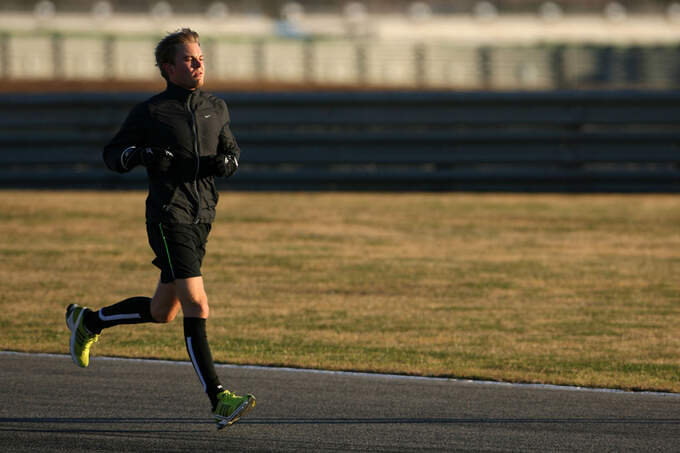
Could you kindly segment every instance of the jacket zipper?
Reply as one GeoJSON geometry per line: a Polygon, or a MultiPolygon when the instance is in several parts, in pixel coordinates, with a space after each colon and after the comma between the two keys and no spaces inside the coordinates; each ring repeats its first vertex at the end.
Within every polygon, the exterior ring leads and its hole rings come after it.
{"type": "Polygon", "coordinates": [[[201,201],[197,183],[198,179],[200,163],[200,155],[198,143],[198,137],[196,119],[195,112],[191,108],[190,104],[193,94],[192,92],[188,97],[186,106],[191,116],[192,122],[192,127],[194,143],[194,151],[196,159],[196,168],[194,177],[193,182],[194,189],[196,194],[197,204],[197,209],[196,214],[194,220],[193,219],[194,224],[198,224],[200,220],[201,201]]]}

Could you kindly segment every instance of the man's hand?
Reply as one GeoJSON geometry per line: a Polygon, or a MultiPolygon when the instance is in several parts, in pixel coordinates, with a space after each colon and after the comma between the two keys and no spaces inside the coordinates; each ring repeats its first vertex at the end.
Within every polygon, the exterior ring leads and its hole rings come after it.
{"type": "Polygon", "coordinates": [[[164,173],[169,170],[174,154],[167,148],[150,147],[146,148],[138,148],[133,146],[128,148],[122,153],[120,162],[123,170],[128,171],[138,165],[142,165],[150,169],[154,169],[164,173]]]}
{"type": "Polygon", "coordinates": [[[167,172],[169,169],[174,155],[168,148],[153,148],[149,147],[144,149],[141,153],[141,164],[149,169],[155,169],[161,172],[167,172]]]}
{"type": "Polygon", "coordinates": [[[226,177],[230,177],[237,170],[238,166],[238,160],[235,155],[227,154],[217,154],[215,157],[215,172],[216,176],[226,177]]]}

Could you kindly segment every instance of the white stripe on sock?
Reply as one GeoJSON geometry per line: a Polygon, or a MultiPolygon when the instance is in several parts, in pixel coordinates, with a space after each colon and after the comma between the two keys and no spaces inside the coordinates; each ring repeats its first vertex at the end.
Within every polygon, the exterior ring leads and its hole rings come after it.
{"type": "Polygon", "coordinates": [[[186,337],[187,344],[187,348],[189,352],[190,358],[194,368],[203,386],[204,392],[207,392],[207,386],[199,368],[198,364],[193,351],[192,338],[190,337],[186,337]]]}
{"type": "Polygon", "coordinates": [[[111,315],[108,316],[103,314],[102,310],[98,310],[98,315],[101,321],[107,322],[128,319],[141,319],[141,315],[138,313],[125,314],[111,315]]]}

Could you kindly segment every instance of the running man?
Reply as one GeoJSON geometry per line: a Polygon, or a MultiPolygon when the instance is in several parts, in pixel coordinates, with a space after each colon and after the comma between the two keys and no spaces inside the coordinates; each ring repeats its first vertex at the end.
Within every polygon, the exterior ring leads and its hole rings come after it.
{"type": "Polygon", "coordinates": [[[186,348],[199,380],[211,402],[213,415],[219,430],[232,424],[256,405],[254,395],[238,396],[223,388],[217,376],[206,334],[206,323],[209,313],[208,301],[201,272],[201,266],[218,199],[214,176],[229,177],[237,170],[240,150],[229,128],[229,115],[225,101],[200,90],[204,82],[205,67],[197,32],[184,28],[168,35],[159,42],[155,51],[156,63],[167,83],[167,89],[134,107],[118,132],[104,149],[103,158],[110,170],[125,174],[137,165],[145,166],[148,175],[149,191],[146,201],[146,226],[149,243],[156,256],[152,263],[160,269],[160,280],[152,298],[139,296],[129,298],[96,311],[72,303],[66,309],[66,323],[71,332],[70,350],[73,361],[81,367],[88,367],[91,344],[98,341],[102,330],[121,324],[170,323],[182,309],[186,348]]]}

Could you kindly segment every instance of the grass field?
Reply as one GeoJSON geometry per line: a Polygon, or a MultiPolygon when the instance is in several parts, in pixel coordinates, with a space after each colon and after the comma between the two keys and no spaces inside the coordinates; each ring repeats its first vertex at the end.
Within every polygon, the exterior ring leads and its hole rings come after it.
{"type": "MultiPolygon", "coordinates": [[[[656,195],[614,196],[430,194],[225,193],[222,197],[203,269],[211,305],[208,333],[217,362],[370,371],[680,392],[680,197],[656,195]]],[[[158,278],[144,232],[143,193],[1,191],[0,196],[0,321],[1,349],[67,353],[68,336],[62,315],[66,304],[73,301],[96,308],[133,295],[150,295],[158,278]]],[[[106,331],[95,348],[95,354],[186,360],[180,319],[169,325],[120,326],[106,331]]]]}

